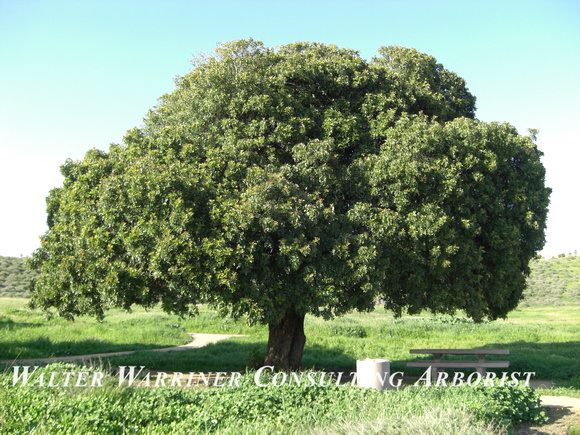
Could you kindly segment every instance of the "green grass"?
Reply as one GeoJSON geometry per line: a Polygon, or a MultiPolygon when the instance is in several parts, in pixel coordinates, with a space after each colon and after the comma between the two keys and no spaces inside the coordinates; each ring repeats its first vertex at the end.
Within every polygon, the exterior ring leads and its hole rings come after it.
{"type": "Polygon", "coordinates": [[[421,369],[414,370],[405,368],[406,361],[414,359],[409,353],[410,348],[508,348],[511,356],[496,358],[510,360],[510,371],[536,371],[536,377],[542,379],[568,380],[580,371],[580,307],[553,308],[532,308],[515,311],[507,320],[478,324],[463,318],[433,317],[394,319],[379,309],[370,314],[353,314],[330,322],[309,318],[306,325],[307,345],[303,361],[306,366],[314,365],[325,367],[333,364],[353,368],[357,359],[372,358],[386,358],[391,360],[391,368],[410,374],[421,374],[421,369]],[[353,331],[363,338],[352,337],[353,331]]]}
{"type": "Polygon", "coordinates": [[[1,298],[0,303],[0,359],[27,358],[77,355],[140,349],[148,349],[187,343],[192,340],[185,329],[173,318],[158,311],[147,312],[138,310],[130,314],[122,311],[113,311],[103,323],[89,317],[81,317],[72,322],[59,318],[54,318],[47,322],[42,313],[27,308],[25,299],[1,298]]]}
{"type": "Polygon", "coordinates": [[[580,398],[580,388],[576,387],[555,387],[548,389],[542,389],[541,392],[542,395],[551,396],[563,396],[575,398],[580,398]]]}
{"type": "MultiPolygon", "coordinates": [[[[380,392],[342,387],[291,390],[248,388],[176,390],[170,387],[133,389],[106,384],[104,388],[11,388],[11,365],[0,369],[0,433],[188,433],[335,433],[467,433],[500,434],[522,414],[534,419],[537,402],[532,396],[515,399],[511,390],[485,390],[496,397],[489,398],[473,388],[423,389],[412,388],[399,392],[380,392]]],[[[308,315],[305,324],[307,339],[303,362],[307,368],[354,371],[357,359],[378,357],[391,359],[391,371],[404,371],[406,375],[421,374],[406,367],[406,362],[416,358],[408,352],[412,348],[497,348],[509,348],[510,371],[537,371],[537,378],[556,380],[559,387],[541,393],[580,397],[580,306],[529,307],[516,310],[505,320],[477,324],[463,317],[424,315],[397,319],[380,308],[369,314],[355,313],[327,322],[308,315]]],[[[148,371],[249,371],[265,355],[268,329],[264,326],[250,327],[242,321],[221,318],[213,311],[201,306],[199,317],[183,319],[155,310],[135,309],[133,313],[110,311],[102,323],[84,316],[72,322],[57,318],[46,320],[40,312],[28,309],[26,299],[0,299],[0,359],[10,356],[42,357],[60,353],[77,354],[139,349],[137,353],[93,361],[94,366],[112,372],[121,365],[145,366],[148,371]],[[201,348],[169,353],[147,352],[149,348],[175,345],[190,341],[187,332],[245,334],[201,348]]]]}
{"type": "MultiPolygon", "coordinates": [[[[328,322],[308,315],[305,324],[307,340],[302,363],[307,367],[354,370],[357,359],[384,358],[391,360],[392,371],[404,371],[406,375],[420,375],[424,370],[407,368],[405,363],[417,357],[408,353],[411,348],[506,348],[510,350],[510,356],[496,358],[510,360],[510,371],[536,372],[535,378],[555,380],[562,386],[574,386],[575,377],[580,371],[580,306],[542,307],[521,308],[515,311],[505,320],[477,324],[465,318],[445,316],[404,317],[398,320],[380,308],[369,314],[355,313],[328,322]]],[[[108,358],[110,365],[145,365],[151,369],[179,371],[239,370],[256,365],[265,354],[267,339],[267,328],[263,326],[250,327],[242,321],[223,318],[202,306],[198,317],[184,319],[168,315],[156,309],[148,312],[137,308],[130,314],[120,311],[110,312],[102,324],[91,318],[83,317],[72,323],[58,318],[46,322],[41,314],[26,308],[26,299],[3,299],[0,311],[0,359],[49,357],[55,355],[76,355],[125,350],[141,350],[134,354],[108,358]],[[165,354],[145,352],[146,349],[183,344],[191,340],[186,332],[244,334],[248,336],[232,338],[203,348],[165,354]]]]}

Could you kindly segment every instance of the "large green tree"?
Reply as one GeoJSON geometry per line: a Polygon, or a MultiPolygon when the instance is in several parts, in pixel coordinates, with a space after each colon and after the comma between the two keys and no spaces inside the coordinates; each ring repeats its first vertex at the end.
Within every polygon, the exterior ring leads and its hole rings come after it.
{"type": "Polygon", "coordinates": [[[304,318],[306,314],[331,318],[353,310],[372,310],[378,297],[385,301],[385,307],[399,314],[405,309],[414,314],[424,309],[446,313],[461,309],[475,319],[503,317],[517,305],[525,285],[529,260],[542,248],[549,194],[534,136],[522,137],[510,125],[488,124],[474,120],[475,100],[460,77],[447,70],[432,57],[407,48],[382,47],[378,57],[366,62],[354,51],[324,44],[296,43],[272,49],[254,40],[220,44],[215,53],[195,59],[193,71],[177,80],[175,92],[163,96],[145,120],[144,126],[127,132],[122,145],[113,145],[108,152],[91,150],[82,161],[67,161],[62,167],[64,185],[51,191],[48,201],[48,230],[30,263],[42,272],[35,284],[33,300],[36,305],[68,317],[85,313],[102,317],[106,308],[161,304],[169,313],[195,313],[196,303],[207,302],[223,313],[270,325],[266,363],[286,367],[300,364],[305,343],[304,318]]]}

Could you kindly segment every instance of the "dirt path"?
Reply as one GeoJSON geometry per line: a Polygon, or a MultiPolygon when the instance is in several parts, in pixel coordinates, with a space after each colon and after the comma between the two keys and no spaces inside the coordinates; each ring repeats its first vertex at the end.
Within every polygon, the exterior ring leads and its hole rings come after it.
{"type": "Polygon", "coordinates": [[[573,398],[561,396],[541,396],[541,401],[544,406],[559,407],[566,407],[577,412],[580,412],[580,398],[573,398]]]}
{"type": "MultiPolygon", "coordinates": [[[[103,353],[96,354],[72,356],[55,357],[47,358],[15,359],[17,360],[0,360],[0,364],[20,364],[25,365],[37,363],[67,362],[78,361],[85,361],[93,358],[106,357],[131,354],[138,351],[123,351],[119,352],[103,353]]],[[[209,344],[215,343],[221,340],[232,337],[238,337],[242,335],[205,334],[199,333],[191,333],[192,341],[189,343],[184,345],[165,348],[153,349],[148,349],[144,351],[158,352],[181,351],[194,348],[200,348],[209,344]]]]}
{"type": "Polygon", "coordinates": [[[580,399],[561,396],[541,396],[542,405],[545,407],[547,415],[549,419],[547,423],[541,426],[536,426],[528,424],[517,425],[514,429],[514,435],[564,435],[568,433],[568,428],[572,426],[580,426],[580,399]]]}

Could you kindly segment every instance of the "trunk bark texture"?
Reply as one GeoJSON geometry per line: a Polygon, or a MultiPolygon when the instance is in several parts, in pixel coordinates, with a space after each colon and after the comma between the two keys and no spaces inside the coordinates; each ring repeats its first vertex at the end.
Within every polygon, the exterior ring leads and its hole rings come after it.
{"type": "Polygon", "coordinates": [[[281,369],[288,370],[300,367],[306,338],[304,332],[304,316],[297,313],[292,305],[286,311],[284,318],[277,324],[269,324],[269,335],[265,361],[265,365],[270,365],[281,369]]]}

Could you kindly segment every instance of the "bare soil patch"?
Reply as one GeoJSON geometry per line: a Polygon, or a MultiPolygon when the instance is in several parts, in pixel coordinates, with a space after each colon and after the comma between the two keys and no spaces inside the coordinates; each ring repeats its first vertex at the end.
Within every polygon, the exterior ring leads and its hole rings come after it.
{"type": "Polygon", "coordinates": [[[561,396],[541,396],[541,400],[543,405],[546,410],[549,419],[547,423],[540,426],[528,424],[517,425],[514,429],[514,434],[519,435],[538,435],[542,434],[555,435],[565,435],[569,433],[568,431],[571,426],[580,426],[580,399],[561,396]]]}

